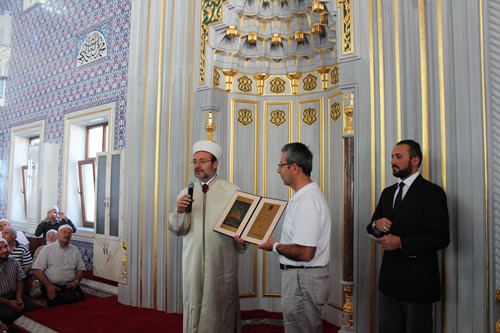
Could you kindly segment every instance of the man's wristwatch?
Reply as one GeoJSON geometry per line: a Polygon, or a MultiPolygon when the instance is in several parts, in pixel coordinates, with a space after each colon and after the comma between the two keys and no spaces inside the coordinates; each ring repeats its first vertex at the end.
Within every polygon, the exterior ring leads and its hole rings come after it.
{"type": "Polygon", "coordinates": [[[279,255],[278,251],[277,250],[277,245],[279,245],[278,241],[277,243],[276,241],[273,245],[272,251],[277,254],[279,255]]]}

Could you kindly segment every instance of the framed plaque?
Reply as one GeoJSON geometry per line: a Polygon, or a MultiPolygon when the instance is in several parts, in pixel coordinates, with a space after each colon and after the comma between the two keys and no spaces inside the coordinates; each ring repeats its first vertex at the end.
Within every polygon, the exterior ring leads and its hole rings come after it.
{"type": "Polygon", "coordinates": [[[246,241],[255,244],[260,244],[265,242],[274,229],[280,218],[287,204],[287,201],[262,197],[240,191],[236,191],[226,207],[214,229],[213,230],[232,237],[237,235],[246,241]]]}

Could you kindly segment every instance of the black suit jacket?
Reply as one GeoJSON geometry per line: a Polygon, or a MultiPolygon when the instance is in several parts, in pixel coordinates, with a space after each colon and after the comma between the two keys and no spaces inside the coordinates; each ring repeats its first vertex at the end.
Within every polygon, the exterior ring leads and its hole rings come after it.
{"type": "MultiPolygon", "coordinates": [[[[382,264],[380,269],[379,286],[380,291],[400,301],[415,302],[430,302],[439,301],[441,296],[440,279],[437,251],[448,246],[449,242],[449,219],[446,195],[442,188],[426,180],[420,174],[411,185],[402,202],[402,206],[398,211],[397,216],[393,216],[393,203],[394,195],[398,185],[395,184],[383,190],[380,200],[372,217],[372,221],[384,217],[392,221],[390,233],[400,237],[401,243],[401,248],[393,251],[384,251],[382,264]]],[[[381,236],[372,227],[372,222],[366,227],[368,232],[376,236],[381,236]]]]}

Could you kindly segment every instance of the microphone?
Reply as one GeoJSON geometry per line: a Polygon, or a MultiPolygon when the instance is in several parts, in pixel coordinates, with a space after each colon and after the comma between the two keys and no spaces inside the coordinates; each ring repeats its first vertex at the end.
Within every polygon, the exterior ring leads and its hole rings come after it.
{"type": "Polygon", "coordinates": [[[194,183],[192,182],[191,181],[188,185],[188,194],[190,195],[191,201],[187,207],[186,209],[186,213],[191,213],[192,209],[192,201],[193,197],[194,183]]]}

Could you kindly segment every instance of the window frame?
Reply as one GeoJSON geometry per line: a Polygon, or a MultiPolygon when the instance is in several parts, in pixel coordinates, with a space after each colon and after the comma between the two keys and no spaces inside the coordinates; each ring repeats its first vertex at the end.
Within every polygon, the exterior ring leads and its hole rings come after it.
{"type": "Polygon", "coordinates": [[[94,190],[95,192],[96,180],[96,157],[89,157],[89,134],[91,130],[95,128],[102,127],[103,131],[102,141],[101,148],[101,152],[106,152],[107,150],[106,144],[109,134],[108,132],[109,126],[108,122],[104,122],[100,123],[86,126],[85,151],[85,160],[78,160],[78,174],[80,190],[80,196],[82,219],[82,226],[90,228],[94,228],[95,221],[89,221],[87,217],[85,201],[85,196],[83,176],[83,171],[82,166],[88,164],[92,163],[93,177],[94,190]]]}

